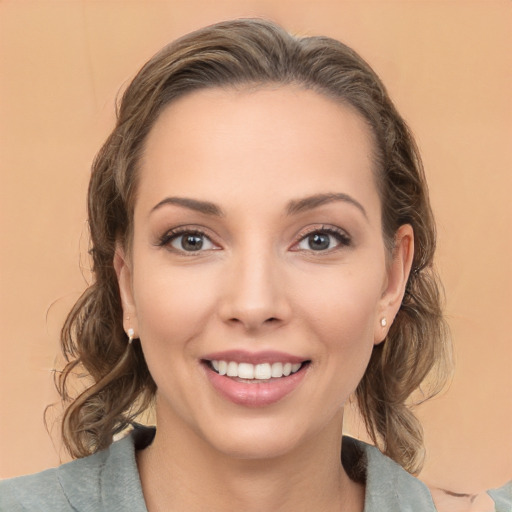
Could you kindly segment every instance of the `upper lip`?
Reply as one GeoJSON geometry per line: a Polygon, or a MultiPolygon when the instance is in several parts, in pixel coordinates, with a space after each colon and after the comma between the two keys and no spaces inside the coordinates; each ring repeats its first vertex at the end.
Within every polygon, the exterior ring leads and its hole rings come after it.
{"type": "Polygon", "coordinates": [[[293,364],[296,363],[302,363],[309,359],[306,358],[277,351],[267,351],[251,352],[243,350],[230,350],[207,354],[201,359],[210,361],[214,360],[219,361],[231,361],[239,363],[249,363],[253,364],[272,363],[282,362],[283,363],[289,362],[293,364]]]}

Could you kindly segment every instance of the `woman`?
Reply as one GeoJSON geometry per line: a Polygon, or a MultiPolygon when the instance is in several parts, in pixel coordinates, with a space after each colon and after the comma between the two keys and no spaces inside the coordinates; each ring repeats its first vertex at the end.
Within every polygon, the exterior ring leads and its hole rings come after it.
{"type": "Polygon", "coordinates": [[[69,404],[62,423],[63,440],[76,461],[56,469],[1,484],[1,510],[236,510],[435,510],[428,489],[411,475],[419,471],[422,460],[422,428],[406,404],[428,375],[432,394],[443,384],[447,371],[448,348],[433,263],[435,230],[420,159],[408,128],[395,109],[377,75],[351,49],[327,37],[295,38],[270,22],[240,19],[215,25],[188,35],[165,48],[145,65],[123,95],[116,127],[95,160],[89,191],[89,213],[95,281],[70,312],[61,337],[68,363],[58,384],[61,395],[69,404]],[[343,407],[354,394],[375,447],[342,436],[343,407]],[[122,441],[111,442],[150,406],[154,406],[158,430],[137,426],[122,441]],[[84,370],[92,382],[78,397],[70,397],[71,376],[84,370]]]}

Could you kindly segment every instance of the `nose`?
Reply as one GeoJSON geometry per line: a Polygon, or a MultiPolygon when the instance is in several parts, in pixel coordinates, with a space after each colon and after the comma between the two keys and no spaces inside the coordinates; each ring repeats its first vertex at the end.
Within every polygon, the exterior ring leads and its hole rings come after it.
{"type": "Polygon", "coordinates": [[[271,256],[271,250],[265,253],[252,251],[248,251],[233,258],[223,277],[223,285],[224,291],[219,306],[219,314],[223,322],[241,327],[248,332],[254,332],[280,326],[288,322],[291,314],[291,308],[287,292],[284,272],[276,257],[271,256]]]}

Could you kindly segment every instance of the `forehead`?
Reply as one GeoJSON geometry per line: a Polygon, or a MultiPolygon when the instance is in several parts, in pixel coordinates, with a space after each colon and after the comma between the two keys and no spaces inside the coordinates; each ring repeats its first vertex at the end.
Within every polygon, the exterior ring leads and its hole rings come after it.
{"type": "Polygon", "coordinates": [[[152,202],[158,202],[158,197],[167,192],[206,200],[229,199],[231,193],[272,196],[278,201],[287,198],[335,191],[367,196],[376,194],[373,172],[373,136],[364,118],[352,108],[313,91],[293,86],[266,87],[254,89],[209,89],[190,93],[167,106],[155,123],[148,135],[140,164],[139,197],[142,201],[150,196],[152,202]]]}

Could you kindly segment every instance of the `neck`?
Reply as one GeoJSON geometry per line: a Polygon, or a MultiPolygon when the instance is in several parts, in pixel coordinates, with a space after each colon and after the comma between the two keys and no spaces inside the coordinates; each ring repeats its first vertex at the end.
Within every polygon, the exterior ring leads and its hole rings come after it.
{"type": "Polygon", "coordinates": [[[168,424],[164,418],[158,418],[158,428],[153,443],[146,449],[138,453],[138,462],[142,485],[147,506],[149,512],[186,510],[192,512],[207,510],[218,512],[230,510],[242,510],[249,512],[265,510],[280,511],[333,511],[362,512],[364,499],[364,487],[351,481],[341,466],[342,410],[327,430],[323,430],[292,451],[283,455],[261,459],[239,459],[216,451],[201,438],[191,431],[176,424],[168,424]]]}

